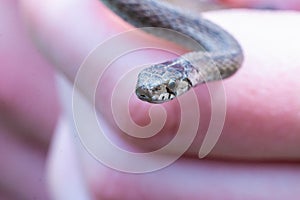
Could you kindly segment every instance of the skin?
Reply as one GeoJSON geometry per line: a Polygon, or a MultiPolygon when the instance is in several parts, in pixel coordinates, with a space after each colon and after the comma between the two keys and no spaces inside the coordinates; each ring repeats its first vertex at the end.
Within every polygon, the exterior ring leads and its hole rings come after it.
{"type": "Polygon", "coordinates": [[[18,9],[17,1],[8,1],[2,1],[0,8],[0,38],[1,42],[0,49],[0,60],[1,64],[0,71],[0,156],[1,163],[0,168],[0,199],[24,199],[24,197],[31,199],[47,199],[48,195],[46,187],[45,170],[45,164],[47,152],[59,113],[59,104],[55,88],[53,68],[41,55],[27,36],[18,9]]]}
{"type": "MultiPolygon", "coordinates": [[[[225,11],[206,14],[207,17],[234,34],[241,43],[245,51],[246,58],[244,66],[236,76],[224,82],[227,100],[227,109],[225,125],[220,139],[207,160],[199,160],[196,156],[207,126],[209,117],[209,98],[204,86],[196,89],[200,107],[203,126],[198,133],[197,139],[184,157],[168,167],[157,172],[137,175],[117,172],[100,164],[92,158],[78,144],[79,154],[75,150],[72,138],[62,137],[71,131],[62,128],[65,121],[61,121],[52,139],[53,128],[58,118],[59,108],[54,84],[53,69],[58,70],[72,82],[81,62],[94,45],[121,31],[127,30],[129,27],[113,15],[97,1],[46,1],[42,3],[32,0],[21,1],[20,7],[23,18],[38,48],[54,65],[49,65],[34,48],[25,34],[24,30],[16,31],[21,25],[20,21],[5,25],[7,33],[1,35],[11,43],[16,40],[19,48],[12,48],[14,45],[6,45],[7,49],[0,49],[9,56],[1,57],[2,68],[1,89],[1,117],[5,123],[1,124],[1,145],[2,151],[1,178],[1,196],[11,200],[26,196],[46,198],[45,167],[54,173],[48,174],[48,184],[62,187],[52,187],[51,194],[62,197],[66,195],[89,195],[94,199],[180,198],[225,199],[295,199],[299,198],[299,145],[300,141],[299,112],[300,105],[299,96],[300,83],[298,79],[300,61],[298,55],[300,45],[294,40],[290,42],[291,38],[296,38],[300,32],[295,24],[300,17],[297,13],[269,13],[249,11],[225,11]],[[68,172],[81,180],[82,184],[61,184],[70,181],[59,172],[68,172]],[[38,73],[36,81],[32,77],[33,73],[38,73]],[[14,80],[8,78],[9,73],[13,74],[14,80]],[[26,65],[27,70],[23,70],[25,61],[30,64],[26,65]],[[65,186],[73,190],[62,190],[65,186]],[[47,153],[51,141],[51,147],[48,155],[47,153]],[[254,26],[259,31],[253,32],[254,26]],[[29,175],[26,180],[24,174],[29,175]]],[[[164,144],[168,140],[179,121],[177,104],[171,102],[164,105],[170,116],[162,133],[142,143],[132,140],[115,132],[108,133],[125,148],[141,148],[152,149],[164,144]]],[[[140,124],[147,124],[149,120],[148,115],[149,104],[140,101],[133,95],[129,106],[132,111],[139,109],[139,112],[131,112],[133,119],[140,124]]],[[[107,98],[113,86],[109,85],[97,93],[98,102],[97,107],[111,126],[115,126],[109,112],[104,108],[111,104],[107,98]]],[[[1,12],[2,18],[18,19],[16,2],[6,1],[7,9],[15,12],[1,12]]],[[[152,51],[139,53],[150,60],[154,58],[170,59],[171,55],[152,51]]],[[[142,36],[156,43],[184,52],[180,47],[142,36]]],[[[117,73],[111,73],[106,80],[116,80],[117,73]]],[[[124,67],[121,62],[115,62],[116,69],[124,67]]],[[[128,56],[128,60],[134,62],[139,58],[128,56]]],[[[124,45],[128,42],[140,42],[139,38],[135,41],[124,41],[124,45]]]]}
{"type": "Polygon", "coordinates": [[[284,1],[276,0],[219,0],[217,1],[224,4],[224,5],[237,7],[241,7],[260,8],[279,9],[295,10],[299,10],[300,8],[300,6],[299,1],[295,0],[288,0],[284,1]]]}

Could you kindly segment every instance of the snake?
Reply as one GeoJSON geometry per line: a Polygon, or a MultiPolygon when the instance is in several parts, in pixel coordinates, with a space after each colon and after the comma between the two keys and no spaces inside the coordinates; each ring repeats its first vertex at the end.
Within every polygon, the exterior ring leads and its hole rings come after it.
{"type": "MultiPolygon", "coordinates": [[[[179,96],[184,94],[192,88],[204,83],[215,81],[219,81],[232,76],[242,65],[244,58],[243,51],[238,41],[228,32],[216,24],[206,19],[200,14],[193,14],[164,1],[152,0],[101,0],[107,7],[124,20],[135,27],[139,28],[146,27],[155,27],[169,29],[185,35],[192,39],[201,45],[201,49],[195,49],[173,59],[161,63],[153,64],[141,70],[137,78],[135,93],[140,100],[155,104],[167,102],[179,96]]],[[[179,45],[183,42],[177,42],[179,45]]]]}

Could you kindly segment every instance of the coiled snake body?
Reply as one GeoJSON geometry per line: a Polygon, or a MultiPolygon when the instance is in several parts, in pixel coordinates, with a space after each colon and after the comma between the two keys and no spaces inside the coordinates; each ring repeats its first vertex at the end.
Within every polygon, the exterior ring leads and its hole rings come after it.
{"type": "Polygon", "coordinates": [[[136,89],[136,93],[139,99],[152,103],[162,103],[170,100],[188,91],[190,88],[202,83],[210,81],[215,81],[226,78],[234,74],[240,67],[243,61],[243,52],[240,45],[233,36],[217,25],[199,16],[194,16],[186,13],[170,5],[160,1],[146,0],[102,0],[107,6],[126,21],[137,27],[160,27],[174,30],[186,35],[198,42],[202,46],[204,50],[190,52],[181,56],[176,59],[162,63],[153,65],[141,71],[138,77],[136,89]]]}

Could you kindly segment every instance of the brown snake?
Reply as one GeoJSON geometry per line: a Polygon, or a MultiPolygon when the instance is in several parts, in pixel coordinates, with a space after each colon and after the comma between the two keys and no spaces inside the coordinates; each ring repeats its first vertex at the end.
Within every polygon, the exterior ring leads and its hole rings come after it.
{"type": "Polygon", "coordinates": [[[185,54],[173,60],[158,64],[155,64],[141,71],[138,77],[136,89],[136,93],[139,99],[152,103],[163,103],[187,92],[190,88],[205,82],[221,80],[234,74],[241,66],[244,58],[242,48],[233,36],[217,25],[197,15],[192,15],[170,5],[160,1],[148,0],[102,0],[108,7],[125,20],[136,27],[159,27],[173,30],[188,36],[199,43],[203,47],[204,51],[199,49],[185,54]]]}

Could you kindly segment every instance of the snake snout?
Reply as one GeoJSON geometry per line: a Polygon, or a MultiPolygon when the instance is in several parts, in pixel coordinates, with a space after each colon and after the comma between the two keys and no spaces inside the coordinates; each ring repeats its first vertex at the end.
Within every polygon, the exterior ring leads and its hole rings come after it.
{"type": "Polygon", "coordinates": [[[137,87],[139,88],[136,88],[136,95],[137,95],[139,99],[144,101],[151,102],[152,99],[148,91],[145,89],[141,87],[137,87]]]}
{"type": "Polygon", "coordinates": [[[156,86],[158,87],[148,89],[148,88],[141,87],[137,87],[136,92],[137,95],[140,100],[146,101],[151,103],[155,103],[157,104],[166,102],[171,100],[176,97],[176,94],[171,91],[168,87],[162,86],[156,86]]]}

